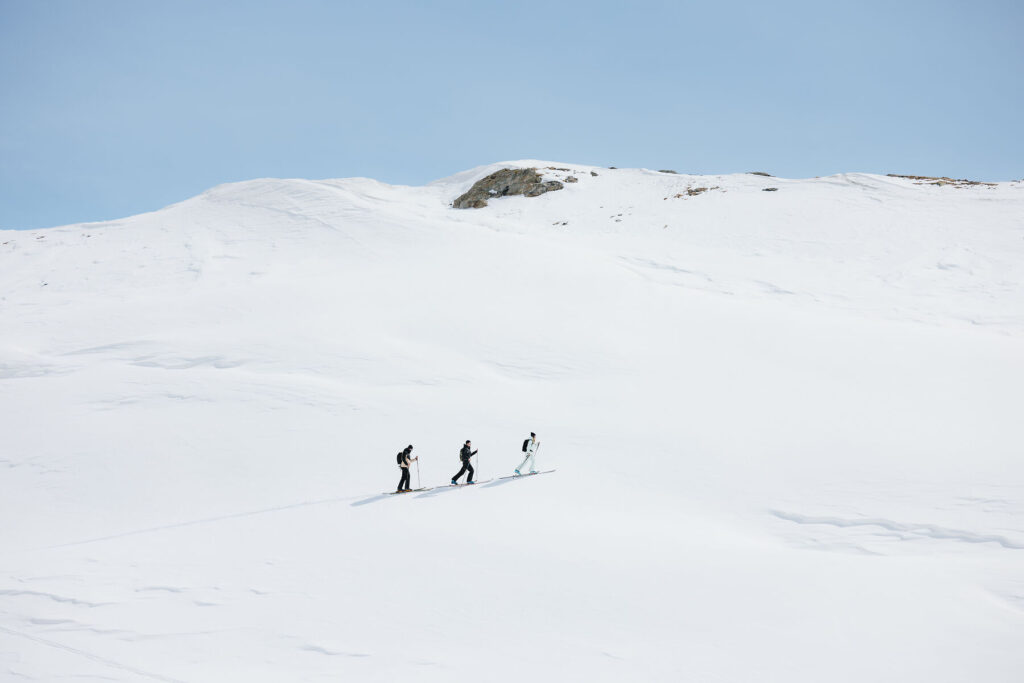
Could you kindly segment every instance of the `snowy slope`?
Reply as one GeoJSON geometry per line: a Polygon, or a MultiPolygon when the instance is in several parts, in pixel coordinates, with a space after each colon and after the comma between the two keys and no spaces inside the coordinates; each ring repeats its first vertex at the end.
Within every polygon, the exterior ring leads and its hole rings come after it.
{"type": "Polygon", "coordinates": [[[1024,662],[1024,420],[1024,183],[955,187],[863,174],[796,180],[749,175],[691,176],[525,160],[477,168],[423,187],[393,187],[371,180],[260,180],[221,186],[177,205],[120,221],[0,234],[0,406],[5,436],[0,455],[0,680],[304,681],[623,680],[680,681],[1017,681],[1024,662]],[[479,450],[479,480],[509,473],[530,430],[541,437],[540,464],[556,474],[392,498],[397,450],[414,443],[424,485],[444,484],[458,467],[457,449],[468,437],[479,450]],[[557,193],[492,200],[486,209],[457,211],[448,205],[478,178],[507,166],[539,166],[549,179],[579,178],[557,193]]]}

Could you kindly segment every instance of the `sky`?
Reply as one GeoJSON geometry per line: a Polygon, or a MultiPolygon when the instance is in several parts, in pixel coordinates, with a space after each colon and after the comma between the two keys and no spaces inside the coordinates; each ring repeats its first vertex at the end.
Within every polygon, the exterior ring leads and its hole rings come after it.
{"type": "Polygon", "coordinates": [[[480,165],[526,158],[595,165],[678,170],[687,173],[767,172],[784,177],[808,177],[853,171],[948,176],[990,181],[1024,178],[1024,3],[1012,1],[947,2],[682,2],[639,0],[631,2],[425,2],[391,1],[190,2],[0,0],[0,228],[33,228],[120,218],[181,201],[220,183],[263,177],[330,178],[364,176],[399,184],[420,184],[480,165]]]}

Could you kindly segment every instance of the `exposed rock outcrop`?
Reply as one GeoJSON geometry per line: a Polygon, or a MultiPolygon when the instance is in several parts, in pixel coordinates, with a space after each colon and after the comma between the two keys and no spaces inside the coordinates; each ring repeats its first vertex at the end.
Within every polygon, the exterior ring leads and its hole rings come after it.
{"type": "Polygon", "coordinates": [[[550,191],[563,189],[563,184],[557,181],[544,181],[535,168],[526,169],[501,169],[476,182],[467,192],[456,199],[453,203],[453,208],[482,208],[487,206],[487,199],[512,195],[523,195],[529,197],[535,197],[550,191]]]}
{"type": "MultiPolygon", "coordinates": [[[[687,187],[684,193],[678,193],[672,196],[673,198],[680,199],[684,199],[688,197],[695,197],[709,191],[721,190],[720,186],[707,187],[703,186],[699,187],[687,186],[687,187]]],[[[665,197],[664,200],[666,200],[670,197],[665,197]]]]}
{"type": "Polygon", "coordinates": [[[947,185],[955,187],[987,186],[992,187],[998,186],[996,183],[974,181],[966,179],[955,179],[948,177],[935,177],[910,175],[890,174],[887,177],[901,178],[913,180],[918,185],[927,184],[940,186],[947,185]]]}

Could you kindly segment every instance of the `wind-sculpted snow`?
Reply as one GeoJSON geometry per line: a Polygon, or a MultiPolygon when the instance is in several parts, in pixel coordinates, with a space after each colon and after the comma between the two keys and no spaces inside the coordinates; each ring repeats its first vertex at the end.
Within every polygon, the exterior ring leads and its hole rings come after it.
{"type": "Polygon", "coordinates": [[[421,187],[390,186],[370,179],[260,180],[225,185],[152,213],[104,223],[0,234],[0,401],[4,438],[0,462],[0,676],[17,680],[314,681],[543,681],[1016,682],[1024,664],[1024,487],[1022,397],[1024,370],[1024,183],[949,186],[861,173],[799,180],[750,175],[699,176],[525,160],[479,167],[421,187]],[[503,168],[534,168],[565,188],[536,197],[497,197],[472,212],[450,208],[477,180],[503,168]],[[412,486],[437,488],[396,497],[396,452],[411,443],[417,456],[412,486]],[[473,441],[479,486],[447,488],[465,439],[473,441]],[[508,481],[529,431],[539,434],[538,476],[508,481]]]}
{"type": "Polygon", "coordinates": [[[1013,541],[1002,535],[981,533],[946,528],[932,524],[903,523],[885,519],[846,519],[834,517],[816,517],[781,511],[771,511],[776,517],[799,524],[808,525],[824,525],[845,528],[868,527],[878,527],[884,535],[893,536],[901,540],[917,540],[923,538],[958,541],[968,543],[992,543],[1007,549],[1016,550],[1024,550],[1024,542],[1013,541]]]}

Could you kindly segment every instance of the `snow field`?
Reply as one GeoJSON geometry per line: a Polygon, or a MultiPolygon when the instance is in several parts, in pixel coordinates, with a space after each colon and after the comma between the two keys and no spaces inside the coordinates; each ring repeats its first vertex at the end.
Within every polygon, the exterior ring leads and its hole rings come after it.
{"type": "Polygon", "coordinates": [[[446,204],[495,167],[565,165],[527,160],[477,169],[421,188],[391,187],[366,179],[323,181],[263,180],[224,186],[160,211],[111,223],[0,234],[0,412],[5,418],[3,529],[0,569],[0,673],[18,680],[328,681],[457,680],[962,681],[1015,681],[1022,664],[1024,539],[1021,478],[1024,189],[1014,182],[991,188],[940,188],[862,174],[803,180],[742,176],[701,177],[570,166],[580,182],[538,198],[505,197],[480,210],[452,211],[446,204]],[[512,472],[531,429],[542,441],[537,463],[551,475],[399,496],[379,496],[398,482],[394,453],[413,442],[424,485],[444,484],[458,468],[457,450],[467,437],[480,449],[478,480],[512,472]],[[693,197],[686,187],[718,187],[693,197]]]}

